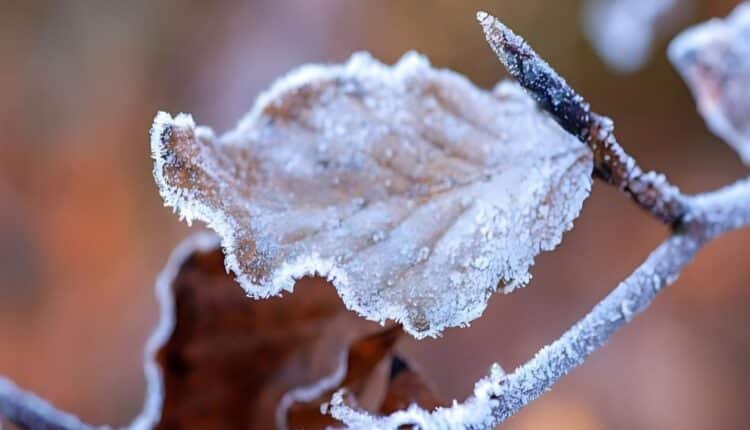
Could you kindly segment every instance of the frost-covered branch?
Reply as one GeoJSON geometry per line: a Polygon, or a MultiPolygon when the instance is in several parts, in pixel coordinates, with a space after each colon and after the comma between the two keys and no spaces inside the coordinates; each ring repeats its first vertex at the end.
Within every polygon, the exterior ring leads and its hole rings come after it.
{"type": "Polygon", "coordinates": [[[740,228],[750,224],[750,178],[746,178],[719,190],[690,197],[688,201],[690,209],[685,218],[685,228],[694,234],[699,235],[707,239],[712,239],[730,230],[740,228]]]}
{"type": "Polygon", "coordinates": [[[750,177],[714,192],[693,196],[684,196],[661,175],[653,172],[644,173],[616,141],[611,120],[591,112],[587,103],[542,59],[518,36],[493,17],[480,11],[478,18],[484,29],[490,44],[508,70],[556,120],[563,128],[589,146],[594,154],[596,175],[624,191],[658,218],[674,227],[672,236],[649,255],[645,262],[587,314],[557,340],[542,349],[529,361],[508,375],[500,376],[495,368],[490,376],[479,381],[473,395],[464,402],[430,412],[414,407],[383,417],[376,417],[344,405],[340,398],[334,397],[331,414],[355,428],[396,428],[406,425],[415,425],[421,428],[454,428],[487,429],[493,428],[548,391],[559,379],[584,362],[589,355],[603,345],[612,334],[649,306],[658,293],[667,285],[671,284],[706,242],[730,230],[750,225],[750,177]]]}
{"type": "Polygon", "coordinates": [[[92,427],[82,422],[75,416],[57,409],[46,401],[29,392],[24,391],[7,379],[0,377],[0,414],[23,429],[46,430],[85,430],[104,429],[108,427],[92,427]]]}
{"type": "MultiPolygon", "coordinates": [[[[429,412],[415,406],[385,417],[376,417],[346,406],[339,396],[335,396],[329,412],[353,428],[396,428],[401,425],[416,424],[423,428],[456,428],[489,429],[501,423],[550,389],[554,383],[584,361],[586,357],[604,344],[612,334],[639,313],[646,309],[663,287],[674,281],[700,248],[709,240],[730,230],[750,225],[750,177],[720,190],[686,198],[688,210],[683,227],[654,251],[639,268],[598,304],[582,319],[555,341],[538,352],[536,356],[510,374],[504,376],[499,367],[494,367],[491,374],[477,383],[473,395],[464,402],[429,412]]],[[[59,411],[45,401],[30,393],[23,391],[7,380],[0,378],[0,413],[22,428],[35,429],[87,430],[94,429],[70,414],[59,411]]]]}
{"type": "Polygon", "coordinates": [[[594,172],[597,177],[625,192],[637,203],[665,223],[672,225],[679,223],[685,212],[685,201],[678,189],[667,181],[664,175],[653,171],[644,172],[632,157],[625,152],[615,139],[613,122],[607,117],[591,112],[589,104],[520,37],[494,17],[484,12],[478,12],[477,17],[484,30],[487,41],[508,71],[564,129],[589,146],[594,156],[594,172]]]}
{"type": "Polygon", "coordinates": [[[702,240],[694,236],[679,234],[669,238],[652,253],[643,264],[585,316],[556,341],[540,350],[533,359],[517,369],[504,380],[496,398],[498,404],[493,411],[494,425],[501,423],[550,389],[555,382],[583,362],[587,356],[604,344],[614,332],[648,307],[658,292],[676,279],[680,272],[691,260],[702,244],[702,240]]]}
{"type": "Polygon", "coordinates": [[[397,428],[403,425],[415,424],[423,428],[450,428],[491,429],[503,422],[550,389],[559,379],[584,362],[586,358],[604,344],[612,334],[647,308],[662,289],[676,280],[680,273],[707,241],[727,231],[750,225],[750,178],[716,191],[687,198],[688,202],[684,228],[675,233],[650,254],[644,262],[586,315],[555,341],[542,349],[529,361],[516,369],[513,373],[500,377],[497,370],[477,383],[473,396],[448,408],[440,408],[430,413],[415,407],[386,417],[374,417],[343,405],[334,398],[333,415],[356,428],[397,428]]]}

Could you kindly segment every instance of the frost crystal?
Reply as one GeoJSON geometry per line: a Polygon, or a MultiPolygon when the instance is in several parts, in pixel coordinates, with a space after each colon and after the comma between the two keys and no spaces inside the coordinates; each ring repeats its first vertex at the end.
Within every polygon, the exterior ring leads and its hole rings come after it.
{"type": "Polygon", "coordinates": [[[700,112],[711,131],[732,146],[740,155],[745,164],[750,164],[750,3],[741,3],[725,20],[714,19],[688,29],[674,39],[669,48],[669,58],[690,88],[695,98],[700,112]]]}
{"type": "Polygon", "coordinates": [[[678,5],[682,6],[690,0],[589,0],[584,4],[582,20],[586,36],[606,65],[620,72],[633,72],[643,67],[650,57],[654,41],[657,37],[658,28],[666,16],[672,13],[678,5]]]}
{"type": "Polygon", "coordinates": [[[374,321],[397,320],[415,337],[436,336],[446,327],[466,325],[481,314],[498,284],[509,290],[526,283],[536,253],[554,248],[579,212],[591,186],[592,160],[587,148],[563,130],[515,84],[501,83],[493,93],[480,90],[455,72],[433,69],[424,57],[409,52],[394,66],[385,65],[361,52],[342,65],[308,65],[290,73],[259,98],[254,108],[233,131],[218,137],[207,127],[196,127],[190,115],[158,113],[151,134],[155,177],[164,201],[188,221],[199,218],[220,234],[228,268],[251,297],[262,298],[290,291],[299,277],[316,274],[329,278],[347,307],[374,321]]]}

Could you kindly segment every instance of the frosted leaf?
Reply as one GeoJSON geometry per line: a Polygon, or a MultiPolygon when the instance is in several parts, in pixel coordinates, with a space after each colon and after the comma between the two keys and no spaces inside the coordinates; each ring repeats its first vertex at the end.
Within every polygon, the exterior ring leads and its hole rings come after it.
{"type": "Polygon", "coordinates": [[[750,3],[742,3],[725,19],[713,19],[686,30],[673,40],[669,48],[669,58],[689,86],[698,105],[698,109],[712,132],[730,144],[740,155],[745,164],[750,164],[750,3]]]}
{"type": "MultiPolygon", "coordinates": [[[[225,271],[219,241],[215,235],[203,232],[187,239],[176,248],[159,277],[156,287],[161,311],[160,323],[147,344],[145,362],[148,391],[143,411],[128,429],[133,430],[189,428],[197,422],[199,428],[274,428],[275,420],[273,412],[285,392],[321,379],[335,369],[343,352],[365,343],[367,333],[386,333],[375,340],[384,340],[382,349],[372,348],[383,356],[383,349],[390,353],[398,327],[384,330],[346,311],[334,291],[321,279],[302,280],[299,292],[289,297],[257,301],[245,299],[242,291],[225,271]]],[[[352,368],[361,369],[361,359],[352,368]]],[[[347,380],[347,387],[358,388],[347,380]]]]}
{"type": "Polygon", "coordinates": [[[525,284],[536,253],[554,248],[577,215],[590,189],[592,164],[590,151],[539,109],[516,84],[501,83],[493,93],[480,90],[455,72],[433,69],[424,57],[409,52],[394,66],[385,65],[361,52],[342,65],[308,65],[290,73],[261,96],[252,110],[233,131],[218,137],[208,127],[196,127],[190,115],[181,114],[174,118],[160,111],[151,132],[155,177],[165,204],[174,207],[185,220],[201,219],[221,235],[227,265],[250,297],[264,298],[292,290],[296,280],[311,273],[326,276],[335,286],[347,307],[374,321],[397,320],[415,337],[436,336],[446,327],[466,325],[482,313],[489,295],[500,285],[508,289],[525,284]]]}
{"type": "Polygon", "coordinates": [[[633,72],[643,67],[650,58],[654,42],[657,37],[659,29],[663,29],[663,23],[673,21],[665,19],[676,11],[677,6],[683,7],[691,0],[587,0],[583,7],[582,18],[585,34],[599,56],[609,68],[625,73],[633,72]]]}

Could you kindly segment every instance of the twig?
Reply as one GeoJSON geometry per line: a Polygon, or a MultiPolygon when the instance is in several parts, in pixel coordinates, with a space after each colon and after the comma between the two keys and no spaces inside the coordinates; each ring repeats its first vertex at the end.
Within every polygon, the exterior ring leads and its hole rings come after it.
{"type": "Polygon", "coordinates": [[[686,214],[684,225],[686,230],[695,235],[703,236],[707,241],[731,230],[736,229],[750,224],[750,178],[746,178],[717,191],[689,197],[688,203],[691,210],[686,214]]]}
{"type": "Polygon", "coordinates": [[[82,422],[75,416],[57,409],[46,401],[29,392],[24,391],[7,379],[0,377],[0,414],[23,429],[42,430],[82,430],[107,429],[107,427],[93,427],[82,422]]]}
{"type": "Polygon", "coordinates": [[[493,426],[501,423],[550,389],[556,381],[582,363],[588,355],[603,345],[614,332],[631,320],[634,316],[647,308],[660,290],[677,278],[680,272],[691,260],[701,245],[701,241],[692,236],[676,235],[668,239],[654,251],[640,267],[599,303],[582,319],[567,331],[556,341],[540,350],[535,357],[506,377],[497,396],[498,404],[492,413],[494,420],[493,426]]]}
{"type": "Polygon", "coordinates": [[[589,354],[604,344],[612,334],[648,306],[663,287],[673,282],[705,242],[727,231],[750,225],[750,178],[715,192],[691,197],[684,196],[660,174],[653,172],[644,173],[633,159],[619,145],[614,137],[612,120],[589,111],[589,105],[565,81],[518,36],[495,18],[480,11],[477,16],[485,32],[488,42],[507,69],[555,119],[562,127],[588,145],[593,150],[596,175],[627,193],[639,204],[664,222],[675,227],[674,234],[655,250],[641,266],[559,339],[543,349],[531,360],[504,379],[497,397],[498,405],[493,411],[494,425],[499,424],[548,390],[561,377],[583,362],[589,354]]]}
{"type": "Polygon", "coordinates": [[[507,70],[563,128],[591,148],[594,158],[594,172],[597,177],[625,192],[638,204],[666,224],[677,226],[686,212],[685,199],[676,187],[668,182],[664,175],[652,171],[644,172],[630,155],[622,149],[615,138],[613,122],[608,118],[590,111],[590,105],[560,76],[520,37],[494,17],[484,12],[477,12],[477,18],[484,30],[487,41],[507,70]]]}
{"type": "Polygon", "coordinates": [[[543,349],[531,360],[506,377],[497,396],[498,406],[493,412],[496,425],[518,412],[521,408],[547,391],[560,378],[582,363],[589,354],[600,347],[618,329],[648,307],[658,292],[665,286],[673,282],[701,247],[709,240],[731,230],[750,225],[750,179],[745,179],[720,190],[691,198],[689,221],[686,231],[674,234],[653,252],[641,266],[559,339],[543,349]]]}

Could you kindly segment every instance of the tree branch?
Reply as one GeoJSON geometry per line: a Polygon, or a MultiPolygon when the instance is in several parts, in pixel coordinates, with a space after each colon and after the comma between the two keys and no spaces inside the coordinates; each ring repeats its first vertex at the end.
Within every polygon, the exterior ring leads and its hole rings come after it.
{"type": "Polygon", "coordinates": [[[93,427],[82,422],[76,417],[68,413],[59,410],[44,400],[31,393],[24,391],[7,379],[0,377],[0,414],[23,429],[44,430],[84,430],[105,429],[109,427],[93,427]]]}
{"type": "Polygon", "coordinates": [[[661,244],[646,260],[641,266],[578,322],[553,343],[541,349],[534,358],[517,369],[504,380],[496,398],[499,403],[493,414],[495,425],[501,423],[550,389],[555,382],[583,362],[587,356],[604,344],[613,333],[649,306],[656,295],[662,288],[675,280],[681,271],[691,260],[702,244],[701,239],[688,235],[674,235],[661,244]]]}
{"type": "Polygon", "coordinates": [[[495,18],[480,11],[477,16],[489,43],[510,74],[549,112],[562,127],[588,145],[594,154],[595,175],[617,187],[662,221],[674,226],[674,234],[655,250],[641,266],[559,339],[538,352],[535,357],[505,378],[496,396],[499,405],[493,409],[494,425],[499,424],[545,392],[561,377],[583,362],[588,355],[604,344],[611,335],[648,306],[663,287],[673,282],[703,244],[727,231],[750,225],[750,178],[714,192],[690,197],[685,196],[661,174],[650,172],[645,173],[617,142],[612,121],[590,111],[589,105],[521,38],[495,18]]]}
{"type": "Polygon", "coordinates": [[[486,39],[506,69],[557,122],[567,131],[589,146],[594,156],[594,174],[599,178],[623,191],[638,204],[666,224],[677,226],[686,212],[685,199],[676,187],[668,182],[663,174],[651,171],[645,172],[639,167],[633,158],[624,151],[615,138],[613,122],[608,118],[590,111],[590,105],[520,37],[494,17],[484,12],[477,12],[477,18],[484,30],[486,39]]]}
{"type": "Polygon", "coordinates": [[[716,191],[689,197],[688,202],[690,209],[685,217],[684,228],[695,235],[701,236],[708,240],[716,237],[728,231],[750,225],[750,178],[746,178],[716,191]]]}
{"type": "Polygon", "coordinates": [[[587,314],[553,343],[543,348],[529,361],[504,377],[491,376],[478,382],[474,395],[462,403],[430,412],[413,407],[386,417],[374,417],[339,404],[333,405],[332,414],[346,423],[364,427],[387,429],[416,424],[423,428],[453,428],[458,425],[471,429],[491,429],[500,424],[546,392],[562,377],[584,362],[587,357],[605,343],[611,335],[647,308],[662,289],[676,280],[681,272],[705,243],[727,231],[750,225],[750,178],[713,192],[690,197],[684,226],[653,251],[645,261],[587,314]]]}
{"type": "Polygon", "coordinates": [[[731,230],[750,225],[750,178],[714,192],[696,196],[690,198],[691,213],[686,214],[687,227],[684,232],[675,233],[654,251],[641,266],[559,339],[543,349],[531,360],[519,368],[504,380],[496,397],[499,402],[493,413],[496,425],[513,415],[524,406],[544,393],[560,378],[582,363],[589,354],[601,346],[618,329],[648,307],[658,292],[665,286],[673,282],[699,249],[709,240],[731,230]]]}

